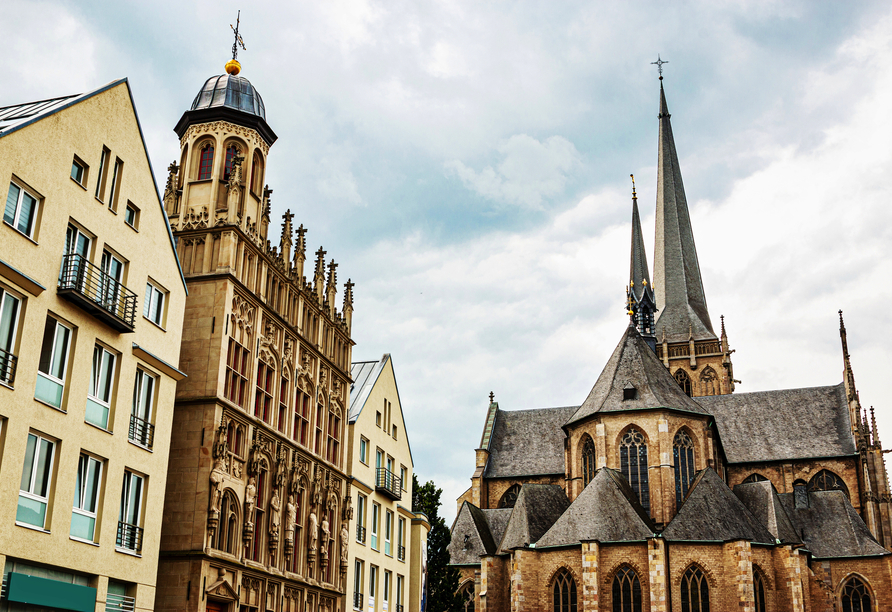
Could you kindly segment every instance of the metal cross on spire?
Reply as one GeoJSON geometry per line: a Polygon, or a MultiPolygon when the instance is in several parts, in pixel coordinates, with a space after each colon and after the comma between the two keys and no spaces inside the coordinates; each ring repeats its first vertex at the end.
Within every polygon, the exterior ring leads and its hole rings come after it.
{"type": "Polygon", "coordinates": [[[233,27],[231,23],[230,26],[234,33],[234,42],[232,48],[233,60],[237,60],[237,54],[239,45],[244,51],[246,48],[242,38],[239,33],[240,13],[240,9],[237,16],[237,24],[233,27]]]}
{"type": "Polygon", "coordinates": [[[661,60],[659,53],[658,56],[658,60],[655,62],[651,62],[651,64],[659,66],[658,67],[659,79],[661,80],[663,79],[662,72],[662,65],[666,63],[670,63],[667,61],[661,60]]]}

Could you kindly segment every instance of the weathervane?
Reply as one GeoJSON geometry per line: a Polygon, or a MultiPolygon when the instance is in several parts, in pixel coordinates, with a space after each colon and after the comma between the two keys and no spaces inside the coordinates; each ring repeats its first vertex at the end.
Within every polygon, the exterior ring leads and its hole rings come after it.
{"type": "Polygon", "coordinates": [[[237,60],[237,54],[239,45],[244,51],[246,48],[242,38],[239,33],[240,13],[240,9],[238,12],[236,25],[233,27],[230,23],[230,26],[234,33],[234,41],[232,49],[233,60],[237,60]]]}
{"type": "Polygon", "coordinates": [[[663,80],[662,71],[662,65],[666,63],[670,63],[667,61],[661,60],[659,53],[658,55],[658,60],[655,62],[651,62],[651,64],[656,65],[658,66],[659,80],[663,80]]]}

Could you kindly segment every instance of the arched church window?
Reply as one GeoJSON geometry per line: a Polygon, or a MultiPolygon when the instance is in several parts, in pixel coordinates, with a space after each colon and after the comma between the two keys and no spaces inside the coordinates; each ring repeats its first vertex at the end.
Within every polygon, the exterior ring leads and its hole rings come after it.
{"type": "Polygon", "coordinates": [[[233,160],[239,153],[238,148],[234,145],[228,145],[226,152],[226,156],[224,170],[223,181],[229,180],[230,175],[232,171],[233,164],[233,160]]]}
{"type": "Polygon", "coordinates": [[[553,591],[553,612],[577,612],[577,593],[575,581],[571,573],[565,569],[561,569],[556,576],[553,591]]]}
{"type": "Polygon", "coordinates": [[[708,584],[705,576],[700,568],[696,566],[691,566],[685,572],[682,577],[681,584],[681,606],[682,612],[709,612],[709,601],[708,584]]]}
{"type": "Polygon", "coordinates": [[[704,395],[709,396],[716,395],[717,391],[718,376],[713,368],[708,366],[701,372],[700,379],[704,395]]]}
{"type": "Polygon", "coordinates": [[[675,379],[686,395],[692,396],[692,387],[690,378],[685,370],[681,369],[677,369],[674,375],[675,379]]]}
{"type": "Polygon", "coordinates": [[[870,593],[865,583],[857,577],[853,576],[844,584],[841,597],[842,609],[843,612],[872,612],[873,610],[870,593]]]}
{"type": "Polygon", "coordinates": [[[808,492],[821,491],[831,491],[838,490],[842,491],[849,497],[849,493],[847,487],[840,477],[830,471],[825,469],[818,472],[808,483],[808,492]]]}
{"type": "Polygon", "coordinates": [[[251,190],[256,194],[261,194],[261,186],[263,179],[263,163],[262,158],[259,152],[255,151],[252,162],[250,186],[251,190]]]}
{"type": "Polygon", "coordinates": [[[216,549],[232,554],[236,553],[236,545],[239,540],[238,533],[238,504],[231,492],[226,491],[223,496],[221,504],[221,508],[216,536],[216,540],[213,545],[216,549]]]}
{"type": "Polygon", "coordinates": [[[271,423],[273,400],[273,382],[275,369],[263,361],[259,361],[258,366],[255,398],[254,415],[267,423],[271,423]]]}
{"type": "Polygon", "coordinates": [[[460,589],[461,601],[461,612],[474,612],[475,608],[475,590],[473,581],[469,581],[460,589]]]}
{"type": "Polygon", "coordinates": [[[642,433],[634,427],[628,430],[623,437],[620,446],[620,459],[621,471],[638,497],[643,508],[649,513],[649,492],[647,447],[645,439],[642,433]]]}
{"type": "Polygon", "coordinates": [[[614,577],[612,587],[612,612],[642,612],[642,603],[641,584],[636,572],[627,566],[620,569],[614,577]]]}
{"type": "Polygon", "coordinates": [[[595,449],[594,444],[590,436],[586,435],[583,438],[581,458],[582,458],[582,469],[584,486],[587,486],[594,476],[595,470],[595,449]]]}
{"type": "Polygon", "coordinates": [[[767,481],[768,479],[762,475],[758,473],[753,473],[746,477],[741,483],[747,484],[745,483],[751,483],[767,481]]]}
{"type": "Polygon", "coordinates": [[[673,444],[676,502],[677,508],[680,508],[689,491],[692,480],[693,481],[695,472],[694,451],[694,444],[692,439],[684,430],[680,430],[675,436],[673,444]]]}
{"type": "Polygon", "coordinates": [[[766,612],[766,602],[764,581],[760,572],[754,565],[753,570],[753,579],[755,603],[755,612],[766,612]]]}
{"type": "Polygon", "coordinates": [[[508,489],[503,495],[499,503],[499,508],[513,508],[515,504],[521,488],[521,485],[515,484],[508,489]]]}
{"type": "Polygon", "coordinates": [[[211,143],[207,143],[200,149],[200,158],[198,180],[203,180],[210,179],[213,169],[214,147],[211,143]]]}

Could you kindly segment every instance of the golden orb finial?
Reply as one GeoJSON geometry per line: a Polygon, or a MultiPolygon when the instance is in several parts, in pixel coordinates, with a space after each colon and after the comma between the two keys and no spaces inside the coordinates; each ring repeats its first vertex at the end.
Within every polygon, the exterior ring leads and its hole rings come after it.
{"type": "Polygon", "coordinates": [[[241,69],[240,63],[235,59],[230,59],[225,65],[225,72],[233,76],[238,75],[241,69]]]}

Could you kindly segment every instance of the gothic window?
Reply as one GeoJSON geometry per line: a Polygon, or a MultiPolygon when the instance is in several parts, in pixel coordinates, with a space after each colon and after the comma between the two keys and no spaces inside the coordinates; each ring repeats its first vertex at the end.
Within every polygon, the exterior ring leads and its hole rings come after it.
{"type": "Polygon", "coordinates": [[[320,456],[322,453],[322,439],[324,428],[324,408],[323,404],[324,398],[320,395],[317,401],[315,420],[315,439],[314,452],[320,456]]]}
{"type": "Polygon", "coordinates": [[[680,508],[689,491],[690,485],[694,477],[695,469],[694,454],[694,444],[692,439],[684,430],[680,430],[675,436],[673,444],[674,468],[675,478],[676,500],[677,509],[680,508]]]}
{"type": "Polygon", "coordinates": [[[755,612],[766,612],[766,602],[764,581],[760,572],[754,565],[753,570],[753,578],[755,602],[755,612]]]}
{"type": "Polygon", "coordinates": [[[641,584],[636,572],[629,567],[623,567],[614,576],[612,588],[612,612],[642,612],[642,601],[641,584]]]}
{"type": "Polygon", "coordinates": [[[461,603],[460,612],[474,612],[475,608],[475,590],[473,581],[469,581],[460,589],[461,603]]]}
{"type": "Polygon", "coordinates": [[[682,369],[678,369],[673,376],[686,395],[692,396],[692,387],[690,378],[686,372],[686,371],[682,369]]]}
{"type": "Polygon", "coordinates": [[[628,430],[623,437],[620,446],[620,457],[621,471],[628,481],[632,489],[636,493],[643,508],[649,513],[648,459],[646,442],[642,433],[634,427],[628,430]]]}
{"type": "Polygon", "coordinates": [[[746,477],[741,483],[747,484],[745,483],[751,483],[767,481],[768,479],[762,475],[758,473],[753,473],[746,477]]]}
{"type": "Polygon", "coordinates": [[[242,451],[243,427],[232,421],[230,421],[227,427],[227,450],[232,454],[241,457],[242,451]]]}
{"type": "Polygon", "coordinates": [[[582,469],[584,486],[587,486],[594,476],[595,470],[595,449],[594,444],[590,436],[586,435],[583,437],[582,450],[582,469]]]}
{"type": "Polygon", "coordinates": [[[866,585],[862,580],[857,577],[853,576],[843,585],[841,600],[843,612],[872,612],[873,608],[870,594],[866,585]]]}
{"type": "Polygon", "coordinates": [[[709,396],[716,395],[717,391],[718,376],[713,368],[709,366],[707,366],[700,375],[700,379],[704,395],[709,396]]]}
{"type": "Polygon", "coordinates": [[[847,487],[840,477],[828,470],[821,470],[808,482],[808,492],[821,491],[830,491],[839,490],[844,492],[849,497],[849,493],[847,487]]]}
{"type": "Polygon", "coordinates": [[[521,489],[521,485],[515,484],[508,489],[503,495],[499,503],[499,508],[513,508],[516,502],[517,497],[521,489]]]}
{"type": "Polygon", "coordinates": [[[294,408],[295,412],[293,424],[293,439],[305,447],[308,443],[309,423],[309,406],[310,398],[303,390],[298,389],[294,408]]]}
{"type": "Polygon", "coordinates": [[[692,566],[687,569],[682,577],[681,584],[681,608],[682,612],[709,612],[709,597],[707,580],[701,569],[695,566],[692,566]]]}
{"type": "Polygon", "coordinates": [[[237,544],[239,540],[238,531],[238,503],[231,492],[227,491],[223,496],[221,504],[221,508],[216,535],[216,540],[213,546],[217,549],[228,553],[235,554],[237,544]]]}
{"type": "Polygon", "coordinates": [[[279,432],[285,433],[287,425],[287,419],[288,409],[287,402],[290,397],[289,386],[289,373],[286,368],[283,372],[280,384],[279,405],[277,424],[279,432]]]}
{"type": "Polygon", "coordinates": [[[261,194],[261,186],[263,179],[263,163],[262,158],[259,152],[255,151],[252,164],[250,186],[251,190],[256,194],[261,194]]]}
{"type": "Polygon", "coordinates": [[[334,411],[330,409],[329,413],[328,428],[327,451],[327,458],[330,463],[337,465],[339,456],[340,426],[340,419],[334,411]]]}
{"type": "Polygon", "coordinates": [[[226,152],[226,157],[225,162],[223,179],[224,181],[229,180],[230,175],[232,171],[233,162],[233,158],[237,156],[239,152],[238,148],[234,145],[228,145],[226,152]]]}
{"type": "Polygon", "coordinates": [[[254,416],[261,419],[266,423],[270,422],[273,400],[273,379],[275,372],[274,368],[261,361],[258,364],[254,411],[254,416]]]}
{"type": "Polygon", "coordinates": [[[200,162],[199,167],[198,180],[203,180],[210,179],[212,174],[214,154],[214,146],[210,143],[206,143],[200,150],[200,162]]]}
{"type": "Polygon", "coordinates": [[[237,342],[234,338],[230,338],[227,355],[225,389],[225,397],[236,404],[243,407],[245,402],[248,383],[248,371],[249,351],[243,346],[237,342]]]}
{"type": "Polygon", "coordinates": [[[577,593],[575,581],[572,575],[565,569],[560,570],[555,579],[553,593],[553,612],[577,612],[577,593]]]}

